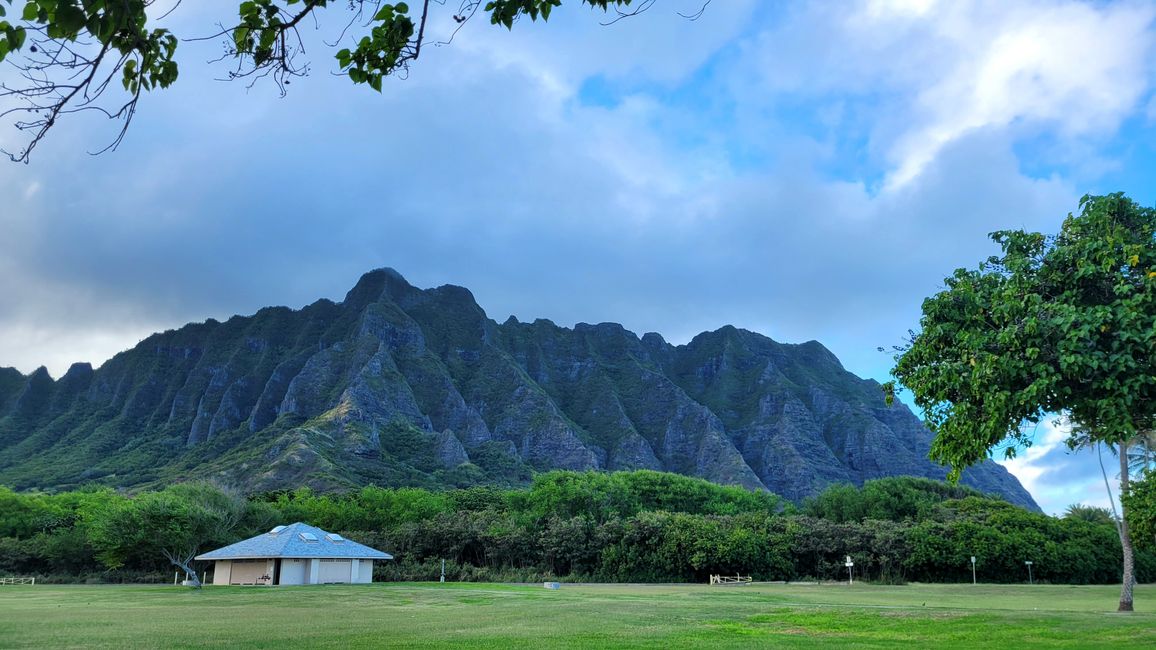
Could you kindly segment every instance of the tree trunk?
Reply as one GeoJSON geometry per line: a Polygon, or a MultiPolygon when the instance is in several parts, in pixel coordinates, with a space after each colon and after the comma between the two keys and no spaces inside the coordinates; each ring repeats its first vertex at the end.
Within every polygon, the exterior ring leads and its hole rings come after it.
{"type": "Polygon", "coordinates": [[[1117,511],[1114,498],[1110,486],[1110,482],[1108,478],[1102,456],[1101,443],[1097,442],[1095,446],[1101,471],[1114,521],[1119,532],[1119,523],[1120,517],[1117,511]]]}
{"type": "Polygon", "coordinates": [[[179,555],[166,550],[162,551],[171,564],[183,570],[186,574],[186,579],[193,584],[189,585],[197,589],[201,588],[202,584],[195,571],[190,568],[189,564],[194,557],[195,553],[179,555]]]}
{"type": "Polygon", "coordinates": [[[1121,513],[1119,524],[1119,532],[1123,553],[1123,581],[1118,611],[1123,612],[1133,612],[1134,562],[1133,547],[1126,518],[1127,510],[1125,503],[1129,488],[1128,463],[1125,443],[1121,443],[1119,456],[1121,468],[1120,481],[1121,513]]]}

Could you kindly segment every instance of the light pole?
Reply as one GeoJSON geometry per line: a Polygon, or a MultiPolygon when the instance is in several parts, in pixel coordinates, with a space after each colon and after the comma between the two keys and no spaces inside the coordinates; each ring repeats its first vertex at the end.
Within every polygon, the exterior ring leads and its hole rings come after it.
{"type": "Polygon", "coordinates": [[[849,585],[853,585],[853,574],[852,569],[854,564],[849,555],[845,558],[845,565],[848,569],[849,577],[849,585]]]}
{"type": "Polygon", "coordinates": [[[973,585],[977,584],[976,583],[976,558],[974,555],[970,557],[971,565],[973,576],[973,585]]]}
{"type": "Polygon", "coordinates": [[[1029,585],[1033,584],[1032,572],[1031,568],[1033,563],[1032,561],[1025,561],[1026,566],[1027,565],[1029,576],[1029,585]]]}

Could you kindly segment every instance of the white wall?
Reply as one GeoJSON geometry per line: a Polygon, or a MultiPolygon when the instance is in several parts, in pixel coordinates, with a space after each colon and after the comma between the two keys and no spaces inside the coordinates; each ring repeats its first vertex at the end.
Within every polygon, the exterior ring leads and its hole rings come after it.
{"type": "Polygon", "coordinates": [[[373,560],[360,560],[358,573],[354,581],[355,583],[366,584],[372,583],[373,573],[373,560]]]}
{"type": "Polygon", "coordinates": [[[300,559],[282,559],[279,585],[300,585],[307,584],[307,571],[310,560],[300,559]]]}
{"type": "Polygon", "coordinates": [[[338,560],[320,559],[320,565],[319,582],[324,583],[349,583],[351,575],[351,561],[346,559],[338,560]]]}
{"type": "MultiPolygon", "coordinates": [[[[282,559],[279,580],[279,585],[297,585],[331,583],[343,583],[366,584],[372,583],[373,567],[373,560],[324,560],[314,558],[310,559],[282,559]]],[[[271,559],[266,562],[253,562],[221,560],[215,562],[213,573],[213,585],[254,584],[263,575],[273,576],[275,561],[271,559]]]]}

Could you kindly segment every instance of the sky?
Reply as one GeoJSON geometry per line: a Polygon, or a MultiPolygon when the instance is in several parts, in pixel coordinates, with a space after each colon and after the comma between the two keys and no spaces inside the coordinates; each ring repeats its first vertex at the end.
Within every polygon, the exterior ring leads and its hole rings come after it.
{"type": "MultiPolygon", "coordinates": [[[[215,40],[181,42],[177,85],[146,96],[122,146],[94,157],[115,135],[115,125],[87,115],[60,121],[27,165],[0,163],[0,364],[29,372],[43,364],[57,377],[74,361],[102,362],[155,331],[278,305],[300,307],[322,297],[338,300],[370,268],[394,267],[416,286],[466,285],[491,318],[550,319],[561,325],[614,321],[638,333],[657,331],[676,344],[729,323],[786,342],[822,341],[857,375],[887,380],[892,358],[876,349],[899,343],[918,323],[921,303],[957,267],[972,267],[995,251],[987,233],[1013,227],[1053,233],[1083,195],[1122,191],[1148,207],[1156,201],[1156,5],[1150,2],[868,0],[828,2],[715,1],[694,21],[703,0],[658,0],[647,13],[607,25],[603,15],[569,0],[545,24],[522,21],[510,33],[478,16],[446,45],[426,48],[407,76],[387,81],[379,94],[336,75],[330,44],[341,37],[343,2],[304,32],[310,71],[281,97],[273,83],[230,83],[215,40]]],[[[1045,422],[1035,431],[1036,444],[1006,463],[1050,514],[1075,503],[1108,504],[1097,456],[1066,453],[1064,425],[1045,422]]],[[[204,36],[235,17],[236,0],[183,2],[163,23],[182,37],[204,36]]],[[[436,42],[450,37],[455,7],[436,4],[427,30],[436,42]]],[[[22,135],[2,120],[0,148],[18,149],[22,135]]]]}

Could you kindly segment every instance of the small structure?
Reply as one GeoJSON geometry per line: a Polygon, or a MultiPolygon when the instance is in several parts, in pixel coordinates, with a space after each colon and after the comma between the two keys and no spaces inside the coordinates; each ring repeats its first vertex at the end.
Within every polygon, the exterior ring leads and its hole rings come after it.
{"type": "Polygon", "coordinates": [[[750,584],[752,581],[752,577],[739,575],[732,576],[712,575],[710,577],[710,585],[741,585],[750,584]]]}
{"type": "Polygon", "coordinates": [[[0,585],[35,585],[36,577],[0,577],[0,585]]]}
{"type": "Polygon", "coordinates": [[[343,583],[371,583],[372,579],[373,560],[392,560],[393,556],[344,538],[340,535],[298,522],[287,526],[277,526],[268,532],[198,556],[194,559],[214,562],[213,585],[293,585],[343,583]]]}

